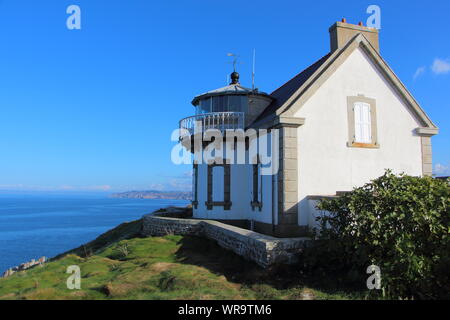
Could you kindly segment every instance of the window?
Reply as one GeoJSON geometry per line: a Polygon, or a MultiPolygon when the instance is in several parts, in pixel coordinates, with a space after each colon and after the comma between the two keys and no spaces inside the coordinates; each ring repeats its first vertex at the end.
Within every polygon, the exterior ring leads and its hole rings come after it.
{"type": "Polygon", "coordinates": [[[196,107],[196,114],[202,114],[214,112],[248,112],[248,97],[245,95],[220,95],[218,96],[214,96],[201,99],[196,107]]]}
{"type": "Polygon", "coordinates": [[[197,114],[201,114],[210,113],[211,111],[211,98],[206,98],[201,100],[200,100],[199,104],[197,107],[197,114]]]}
{"type": "Polygon", "coordinates": [[[248,97],[244,95],[230,95],[229,98],[229,111],[238,112],[247,112],[248,110],[248,97]]]}
{"type": "Polygon", "coordinates": [[[212,169],[213,180],[212,183],[212,196],[213,202],[223,202],[224,200],[224,171],[225,171],[223,166],[213,166],[212,169]]]}
{"type": "Polygon", "coordinates": [[[229,103],[228,108],[229,106],[229,111],[240,112],[242,109],[242,103],[243,105],[242,97],[238,95],[230,95],[229,98],[229,103]]]}
{"type": "Polygon", "coordinates": [[[231,200],[231,192],[230,188],[231,182],[231,168],[229,164],[214,164],[208,165],[207,180],[207,200],[205,204],[207,206],[207,210],[212,210],[214,206],[223,206],[225,210],[230,210],[232,205],[231,200]]]}
{"type": "Polygon", "coordinates": [[[212,112],[226,112],[228,108],[228,96],[216,96],[212,98],[213,103],[212,106],[212,112]]]}
{"type": "Polygon", "coordinates": [[[377,137],[376,107],[376,103],[374,99],[367,98],[361,94],[355,97],[348,97],[348,126],[349,135],[348,147],[363,148],[379,148],[377,137]]]}

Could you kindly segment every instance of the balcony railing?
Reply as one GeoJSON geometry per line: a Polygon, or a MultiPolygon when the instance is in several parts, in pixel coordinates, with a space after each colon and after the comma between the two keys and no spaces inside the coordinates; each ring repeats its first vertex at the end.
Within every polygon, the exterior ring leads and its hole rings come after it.
{"type": "Polygon", "coordinates": [[[185,118],[180,121],[180,129],[184,129],[188,131],[191,136],[194,132],[196,125],[201,125],[203,131],[210,129],[217,129],[223,132],[228,129],[245,129],[245,112],[215,112],[213,113],[201,114],[185,118]]]}

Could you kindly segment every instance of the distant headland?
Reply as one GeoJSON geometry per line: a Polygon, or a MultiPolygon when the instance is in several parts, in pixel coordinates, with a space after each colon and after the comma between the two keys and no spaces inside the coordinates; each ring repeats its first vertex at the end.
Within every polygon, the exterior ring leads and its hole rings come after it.
{"type": "Polygon", "coordinates": [[[111,194],[111,198],[146,199],[162,199],[183,200],[192,200],[192,192],[172,191],[161,191],[151,190],[149,191],[131,191],[111,194]]]}

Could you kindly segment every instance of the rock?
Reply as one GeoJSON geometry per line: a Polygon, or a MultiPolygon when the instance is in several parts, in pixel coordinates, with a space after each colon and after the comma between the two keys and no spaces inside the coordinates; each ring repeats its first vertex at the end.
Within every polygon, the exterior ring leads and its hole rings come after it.
{"type": "Polygon", "coordinates": [[[10,276],[16,272],[11,268],[9,269],[3,273],[2,277],[5,278],[10,276]]]}
{"type": "Polygon", "coordinates": [[[44,256],[43,256],[36,261],[35,259],[32,259],[31,261],[20,264],[20,265],[9,269],[3,273],[2,277],[5,278],[10,276],[16,272],[26,270],[37,265],[41,265],[46,263],[47,262],[47,258],[44,256]]]}

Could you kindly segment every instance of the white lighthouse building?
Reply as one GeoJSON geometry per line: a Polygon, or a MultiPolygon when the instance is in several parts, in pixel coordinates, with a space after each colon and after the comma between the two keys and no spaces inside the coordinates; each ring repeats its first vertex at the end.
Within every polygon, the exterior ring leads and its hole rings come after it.
{"type": "MultiPolygon", "coordinates": [[[[239,82],[239,74],[232,72],[230,85],[196,96],[192,102],[195,108],[195,114],[180,121],[180,128],[184,130],[181,138],[190,151],[195,152],[197,147],[208,147],[203,135],[208,129],[216,129],[224,134],[227,129],[263,129],[269,132],[268,137],[274,139],[269,147],[273,161],[277,162],[273,174],[261,174],[265,164],[259,162],[242,164],[194,162],[193,195],[193,218],[218,220],[266,234],[282,237],[304,236],[309,229],[314,227],[317,214],[315,203],[322,198],[335,196],[339,192],[352,190],[382,175],[386,168],[416,176],[431,175],[432,169],[431,137],[438,133],[438,129],[381,56],[378,30],[360,25],[352,25],[344,21],[335,23],[329,30],[331,51],[270,94],[243,87],[239,82]]],[[[251,146],[247,142],[245,148],[248,156],[251,146]]]]}

